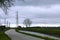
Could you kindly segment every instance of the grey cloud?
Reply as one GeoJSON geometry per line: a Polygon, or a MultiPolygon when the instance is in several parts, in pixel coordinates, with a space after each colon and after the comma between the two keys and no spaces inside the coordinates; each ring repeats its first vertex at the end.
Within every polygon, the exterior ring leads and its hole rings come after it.
{"type": "Polygon", "coordinates": [[[28,5],[33,6],[39,6],[50,5],[56,4],[60,4],[60,0],[25,0],[25,2],[21,1],[20,2],[19,0],[14,3],[17,5],[26,6],[30,6],[28,5]]]}
{"type": "Polygon", "coordinates": [[[48,18],[50,19],[44,18],[46,19],[42,18],[34,18],[36,19],[32,19],[32,20],[34,24],[59,24],[60,23],[60,19],[59,18],[55,19],[52,19],[48,18]]]}
{"type": "MultiPolygon", "coordinates": [[[[48,24],[52,23],[50,24],[54,23],[52,24],[58,23],[56,24],[60,23],[60,10],[59,12],[60,8],[60,0],[25,0],[26,2],[25,3],[22,1],[16,1],[15,4],[16,4],[15,7],[12,7],[8,14],[9,14],[7,18],[8,21],[14,24],[15,22],[16,24],[16,12],[18,9],[19,15],[19,23],[21,23],[22,24],[25,18],[30,18],[32,21],[34,25],[34,23],[37,24],[41,24],[39,23],[44,24],[48,24]],[[48,5],[49,8],[45,7],[46,6],[48,5]],[[41,7],[42,4],[43,7],[41,7]],[[50,7],[49,6],[50,4],[50,7]],[[36,6],[37,6],[37,7],[36,8],[36,6]]],[[[3,13],[2,15],[4,16],[0,17],[1,18],[3,18],[2,21],[5,17],[3,13]]],[[[1,12],[0,11],[0,13],[1,13],[1,12]]]]}
{"type": "MultiPolygon", "coordinates": [[[[60,23],[60,19],[57,18],[60,18],[60,10],[59,12],[60,8],[56,6],[55,8],[53,5],[53,8],[45,8],[41,7],[43,8],[39,7],[33,7],[35,6],[30,7],[32,6],[27,6],[23,7],[19,6],[18,8],[18,6],[16,7],[11,9],[15,9],[11,11],[13,11],[13,15],[11,12],[10,14],[9,12],[10,18],[11,16],[10,21],[12,17],[15,18],[16,16],[15,17],[16,14],[15,13],[18,9],[19,15],[19,23],[23,23],[24,19],[26,18],[30,18],[32,21],[34,25],[34,23],[37,24],[41,24],[39,23],[44,24],[50,24],[48,23],[52,24],[53,22],[53,24],[58,23],[56,24],[60,23]],[[17,9],[17,10],[16,11],[16,9],[17,9]],[[14,10],[15,10],[15,11],[14,12],[14,10]]],[[[13,21],[12,23],[14,23],[13,21]]],[[[59,6],[59,5],[58,4],[58,6],[59,6]]],[[[13,20],[14,20],[14,19],[13,18],[13,20]]],[[[16,22],[16,19],[15,20],[16,22]]]]}
{"type": "Polygon", "coordinates": [[[35,17],[38,18],[49,18],[47,19],[52,18],[60,18],[60,14],[55,13],[57,14],[50,13],[46,14],[47,13],[41,14],[43,13],[40,14],[36,14],[35,17]]]}

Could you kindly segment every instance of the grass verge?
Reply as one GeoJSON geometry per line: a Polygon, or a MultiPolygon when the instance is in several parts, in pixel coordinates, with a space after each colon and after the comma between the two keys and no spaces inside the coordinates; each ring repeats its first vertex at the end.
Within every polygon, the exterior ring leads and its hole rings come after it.
{"type": "Polygon", "coordinates": [[[39,36],[32,34],[27,33],[23,32],[19,32],[19,30],[17,28],[16,31],[17,32],[28,35],[35,37],[40,38],[47,40],[57,40],[55,39],[54,39],[46,37],[39,36]]]}
{"type": "Polygon", "coordinates": [[[4,33],[4,32],[0,32],[0,40],[12,40],[8,37],[9,36],[4,33]]]}
{"type": "Polygon", "coordinates": [[[24,28],[19,28],[17,29],[23,30],[36,32],[45,34],[58,37],[59,39],[60,35],[60,27],[28,27],[24,28]]]}

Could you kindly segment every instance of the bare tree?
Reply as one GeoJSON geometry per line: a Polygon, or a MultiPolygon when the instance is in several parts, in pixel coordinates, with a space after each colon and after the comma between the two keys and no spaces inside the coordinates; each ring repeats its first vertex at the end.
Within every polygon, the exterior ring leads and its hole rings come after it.
{"type": "Polygon", "coordinates": [[[0,7],[4,7],[7,6],[7,7],[11,6],[13,0],[0,0],[0,7]]]}
{"type": "MultiPolygon", "coordinates": [[[[16,0],[0,0],[0,8],[2,8],[5,13],[6,15],[7,13],[7,9],[13,5],[13,2],[16,0]]],[[[23,1],[24,3],[24,0],[20,0],[18,1],[23,1]]]]}
{"type": "Polygon", "coordinates": [[[14,3],[12,1],[14,0],[0,0],[0,9],[1,7],[6,15],[7,13],[7,11],[9,7],[12,7],[10,6],[14,3]]]}
{"type": "Polygon", "coordinates": [[[25,19],[23,23],[26,27],[31,27],[29,26],[33,23],[32,22],[31,20],[27,18],[28,19],[25,19]]]}
{"type": "MultiPolygon", "coordinates": [[[[4,15],[7,16],[8,12],[7,13],[9,6],[10,8],[13,3],[12,1],[14,0],[0,0],[0,9],[1,7],[4,12],[6,14],[4,15]]],[[[6,25],[6,18],[5,16],[5,20],[4,18],[5,22],[4,22],[6,25]]]]}

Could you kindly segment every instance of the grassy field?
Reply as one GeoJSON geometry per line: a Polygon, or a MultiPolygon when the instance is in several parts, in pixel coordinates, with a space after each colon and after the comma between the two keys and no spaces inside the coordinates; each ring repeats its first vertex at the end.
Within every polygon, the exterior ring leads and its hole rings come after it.
{"type": "Polygon", "coordinates": [[[9,28],[4,26],[0,26],[0,40],[11,40],[5,33],[5,31],[9,30],[9,28]]]}
{"type": "Polygon", "coordinates": [[[0,40],[11,40],[4,32],[0,32],[0,40]]]}
{"type": "Polygon", "coordinates": [[[25,28],[19,28],[22,30],[32,31],[42,33],[55,36],[60,37],[60,27],[29,27],[25,28]]]}

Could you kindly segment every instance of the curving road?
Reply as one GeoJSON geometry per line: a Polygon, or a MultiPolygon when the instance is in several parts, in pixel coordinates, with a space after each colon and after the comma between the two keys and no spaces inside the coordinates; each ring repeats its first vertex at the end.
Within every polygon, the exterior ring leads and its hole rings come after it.
{"type": "Polygon", "coordinates": [[[11,29],[5,32],[11,39],[12,40],[45,40],[43,39],[42,39],[30,36],[23,34],[18,33],[14,30],[16,29],[11,29]]]}

